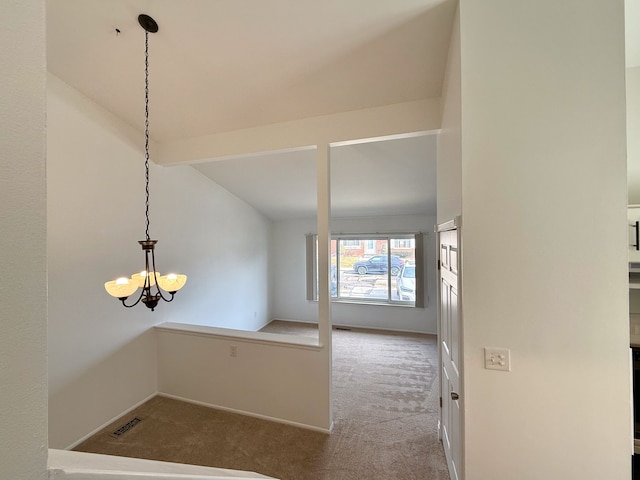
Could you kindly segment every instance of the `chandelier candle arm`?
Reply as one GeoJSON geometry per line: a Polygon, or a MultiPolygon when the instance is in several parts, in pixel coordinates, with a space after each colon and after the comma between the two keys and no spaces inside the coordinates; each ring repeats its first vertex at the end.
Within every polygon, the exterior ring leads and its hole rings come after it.
{"type": "Polygon", "coordinates": [[[153,311],[161,299],[167,302],[173,301],[175,293],[185,285],[187,279],[187,275],[171,273],[163,276],[156,270],[154,253],[157,240],[151,240],[149,233],[149,104],[149,79],[148,46],[148,34],[158,32],[158,26],[154,19],[142,13],[138,18],[139,23],[145,31],[145,166],[145,231],[146,239],[138,242],[145,253],[145,269],[138,273],[133,274],[131,278],[121,277],[116,280],[105,283],[105,289],[110,295],[119,299],[125,307],[130,308],[141,302],[153,311]],[[136,292],[138,288],[142,289],[137,299],[131,304],[127,305],[126,300],[136,292]],[[163,295],[162,290],[170,294],[168,298],[163,295]],[[151,290],[155,287],[155,291],[151,290]]]}

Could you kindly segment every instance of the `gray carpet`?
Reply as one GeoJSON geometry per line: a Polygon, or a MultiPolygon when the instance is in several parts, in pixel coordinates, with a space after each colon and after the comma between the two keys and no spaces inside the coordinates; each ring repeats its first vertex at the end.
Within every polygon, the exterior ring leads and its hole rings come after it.
{"type": "MultiPolygon", "coordinates": [[[[334,374],[334,432],[330,435],[194,405],[162,397],[156,397],[79,445],[74,450],[253,471],[285,480],[361,480],[365,479],[444,480],[449,478],[442,446],[437,437],[438,396],[436,340],[434,336],[360,330],[346,331],[333,329],[334,374]],[[143,420],[116,439],[110,434],[133,417],[143,420]]],[[[317,335],[317,329],[305,325],[276,321],[262,331],[317,335]]]]}

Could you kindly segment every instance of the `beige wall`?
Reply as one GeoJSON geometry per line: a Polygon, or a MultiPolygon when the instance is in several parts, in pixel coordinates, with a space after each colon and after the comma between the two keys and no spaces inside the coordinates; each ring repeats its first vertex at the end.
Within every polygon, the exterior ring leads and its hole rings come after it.
{"type": "Polygon", "coordinates": [[[624,57],[622,0],[511,2],[461,0],[461,4],[463,273],[466,480],[630,478],[631,433],[627,269],[624,57]],[[512,371],[508,373],[483,369],[484,346],[511,348],[512,371]]]}
{"type": "Polygon", "coordinates": [[[47,282],[46,277],[45,114],[45,5],[41,0],[26,0],[21,2],[0,2],[0,10],[3,26],[0,30],[0,70],[2,74],[0,94],[0,215],[0,310],[0,422],[2,433],[0,440],[0,479],[42,480],[46,479],[47,437],[46,383],[47,374],[46,351],[47,282]]]}

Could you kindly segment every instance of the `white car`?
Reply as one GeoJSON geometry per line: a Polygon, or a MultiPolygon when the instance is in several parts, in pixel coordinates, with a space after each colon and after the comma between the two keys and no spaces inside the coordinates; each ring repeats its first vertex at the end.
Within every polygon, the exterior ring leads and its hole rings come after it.
{"type": "Polygon", "coordinates": [[[398,298],[403,301],[408,301],[415,302],[415,265],[411,264],[405,264],[397,277],[397,288],[398,298]]]}

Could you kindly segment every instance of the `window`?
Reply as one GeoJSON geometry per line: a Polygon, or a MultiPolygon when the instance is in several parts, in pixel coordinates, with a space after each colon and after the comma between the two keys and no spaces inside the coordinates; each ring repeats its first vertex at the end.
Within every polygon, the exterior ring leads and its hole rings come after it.
{"type": "Polygon", "coordinates": [[[361,244],[361,241],[359,240],[344,240],[343,242],[343,246],[346,248],[360,248],[361,244]]]}
{"type": "MultiPolygon", "coordinates": [[[[366,303],[379,303],[423,307],[424,289],[422,234],[398,235],[366,235],[337,235],[332,237],[330,264],[330,293],[333,300],[338,301],[366,303]]],[[[317,235],[309,235],[307,241],[307,299],[316,301],[318,297],[317,248],[317,235]]]]}
{"type": "Polygon", "coordinates": [[[391,244],[392,248],[397,249],[414,249],[415,247],[415,241],[413,238],[407,239],[397,239],[397,238],[391,240],[391,244]]]}
{"type": "Polygon", "coordinates": [[[375,240],[369,240],[365,241],[365,254],[374,254],[375,252],[375,240]]]}

